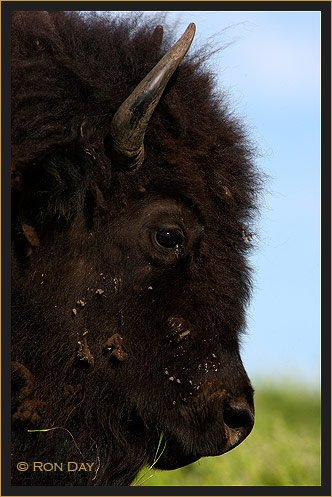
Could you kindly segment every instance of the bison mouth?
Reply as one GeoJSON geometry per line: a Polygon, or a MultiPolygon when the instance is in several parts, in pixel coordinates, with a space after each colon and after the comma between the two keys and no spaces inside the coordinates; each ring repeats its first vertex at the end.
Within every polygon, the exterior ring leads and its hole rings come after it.
{"type": "Polygon", "coordinates": [[[166,470],[176,469],[192,463],[203,457],[212,456],[219,456],[233,449],[243,441],[248,436],[252,429],[254,424],[254,416],[251,410],[247,408],[236,408],[232,407],[224,411],[223,418],[210,427],[202,433],[192,431],[186,434],[183,432],[169,433],[165,432],[165,448],[161,456],[155,464],[155,468],[166,470]]]}
{"type": "Polygon", "coordinates": [[[170,433],[165,430],[165,439],[166,443],[165,448],[161,456],[156,462],[155,467],[162,470],[173,470],[190,464],[200,459],[201,457],[221,455],[231,450],[241,443],[250,433],[254,424],[254,419],[253,410],[246,407],[242,407],[228,406],[223,412],[221,417],[203,431],[198,429],[185,432],[180,430],[170,433]]]}

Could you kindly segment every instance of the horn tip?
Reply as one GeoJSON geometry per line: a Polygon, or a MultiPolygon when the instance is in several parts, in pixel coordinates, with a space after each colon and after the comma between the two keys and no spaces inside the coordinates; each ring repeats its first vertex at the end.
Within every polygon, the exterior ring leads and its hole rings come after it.
{"type": "Polygon", "coordinates": [[[183,35],[186,39],[190,40],[190,44],[193,39],[195,35],[196,30],[196,26],[193,22],[189,24],[184,34],[183,35]]]}
{"type": "Polygon", "coordinates": [[[189,24],[187,29],[191,31],[193,31],[194,34],[196,30],[196,26],[194,22],[193,22],[189,24]]]}

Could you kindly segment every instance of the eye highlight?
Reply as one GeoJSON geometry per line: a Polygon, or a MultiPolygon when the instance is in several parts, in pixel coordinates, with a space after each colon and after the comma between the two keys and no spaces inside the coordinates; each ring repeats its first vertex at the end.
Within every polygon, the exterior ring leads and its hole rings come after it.
{"type": "Polygon", "coordinates": [[[170,251],[178,249],[182,247],[184,243],[184,235],[182,231],[178,228],[165,228],[154,232],[153,239],[155,247],[164,251],[170,251]]]}
{"type": "Polygon", "coordinates": [[[178,247],[183,244],[183,234],[178,231],[166,230],[159,230],[155,235],[156,241],[158,244],[164,248],[170,249],[178,247]]]}

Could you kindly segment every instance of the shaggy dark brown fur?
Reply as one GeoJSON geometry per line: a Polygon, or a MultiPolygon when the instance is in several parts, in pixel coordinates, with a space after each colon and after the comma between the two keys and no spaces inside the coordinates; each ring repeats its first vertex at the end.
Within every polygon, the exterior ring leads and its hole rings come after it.
{"type": "Polygon", "coordinates": [[[12,21],[12,236],[13,410],[13,485],[129,485],[139,470],[153,461],[161,432],[168,443],[158,467],[169,469],[187,464],[205,455],[219,454],[231,448],[230,438],[248,422],[235,420],[233,404],[253,412],[252,389],[239,356],[239,335],[245,328],[244,310],[251,289],[246,254],[250,244],[244,234],[256,208],[260,180],[253,165],[251,149],[241,126],[228,110],[222,98],[215,90],[213,76],[204,69],[205,51],[186,57],[171,79],[149,123],[145,139],[146,160],[138,171],[124,174],[105,152],[104,139],[114,112],[174,42],[167,27],[161,47],[153,31],[156,24],[144,21],[139,15],[124,20],[74,13],[16,12],[12,21]],[[92,471],[68,472],[17,471],[16,464],[21,461],[63,462],[70,461],[94,463],[92,471]],[[181,226],[186,238],[181,252],[160,251],[150,236],[171,225],[181,226]],[[55,428],[46,432],[30,432],[26,430],[55,428]]]}

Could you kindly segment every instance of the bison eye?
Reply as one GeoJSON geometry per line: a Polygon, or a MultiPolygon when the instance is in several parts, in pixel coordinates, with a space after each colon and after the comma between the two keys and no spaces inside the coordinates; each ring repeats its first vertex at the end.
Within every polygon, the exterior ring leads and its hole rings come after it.
{"type": "Polygon", "coordinates": [[[175,249],[182,247],[184,240],[184,235],[182,231],[178,229],[164,229],[156,232],[154,236],[156,245],[164,249],[170,250],[175,249]]]}

